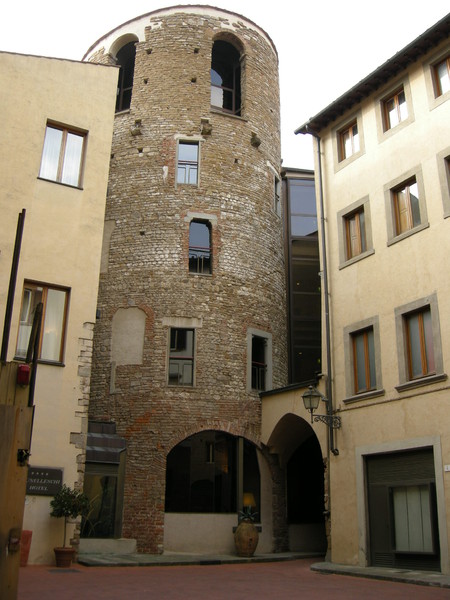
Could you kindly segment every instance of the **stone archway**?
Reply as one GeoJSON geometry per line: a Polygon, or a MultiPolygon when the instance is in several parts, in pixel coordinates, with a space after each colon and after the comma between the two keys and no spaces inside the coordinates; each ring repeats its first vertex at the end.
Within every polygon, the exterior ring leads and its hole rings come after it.
{"type": "Polygon", "coordinates": [[[286,505],[289,545],[290,551],[321,552],[325,553],[327,544],[325,528],[324,507],[325,483],[324,464],[320,444],[312,427],[302,418],[289,412],[281,418],[275,427],[268,441],[269,448],[278,454],[280,465],[285,470],[286,482],[286,505]]]}

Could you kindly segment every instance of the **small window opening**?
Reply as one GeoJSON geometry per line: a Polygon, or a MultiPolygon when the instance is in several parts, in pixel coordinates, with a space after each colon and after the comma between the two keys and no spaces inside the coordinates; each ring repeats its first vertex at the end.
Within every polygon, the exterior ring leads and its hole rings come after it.
{"type": "Polygon", "coordinates": [[[241,78],[240,55],[239,51],[231,44],[221,40],[214,42],[212,53],[211,74],[211,105],[224,111],[236,115],[241,115],[241,78]]]}
{"type": "Polygon", "coordinates": [[[191,184],[196,185],[198,180],[198,169],[199,147],[198,142],[182,142],[180,141],[178,145],[177,179],[177,183],[182,184],[191,184]]]}
{"type": "Polygon", "coordinates": [[[257,336],[252,336],[252,389],[263,391],[266,389],[266,373],[267,369],[266,352],[266,342],[265,338],[257,336]]]}
{"type": "Polygon", "coordinates": [[[208,222],[192,220],[190,224],[189,233],[189,272],[203,274],[211,274],[212,270],[211,228],[208,222]]]}

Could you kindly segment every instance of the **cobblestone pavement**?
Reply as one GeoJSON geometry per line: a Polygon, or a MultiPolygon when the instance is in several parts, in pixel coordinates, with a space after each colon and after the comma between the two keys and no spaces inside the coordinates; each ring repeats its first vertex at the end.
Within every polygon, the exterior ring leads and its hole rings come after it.
{"type": "Polygon", "coordinates": [[[303,559],[289,562],[182,566],[124,567],[86,567],[76,564],[70,569],[57,569],[51,566],[30,566],[20,569],[18,600],[129,600],[153,599],[172,600],[248,600],[283,599],[381,600],[407,599],[422,600],[450,600],[450,590],[433,587],[339,575],[317,573],[309,570],[315,559],[303,559]]]}

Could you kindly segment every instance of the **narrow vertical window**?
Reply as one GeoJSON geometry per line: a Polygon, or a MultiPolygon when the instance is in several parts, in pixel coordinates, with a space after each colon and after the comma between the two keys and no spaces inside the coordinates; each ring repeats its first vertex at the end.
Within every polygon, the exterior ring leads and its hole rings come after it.
{"type": "Polygon", "coordinates": [[[196,185],[198,181],[198,169],[199,147],[198,142],[184,142],[180,141],[178,145],[177,176],[177,183],[182,184],[191,184],[196,185]]]}
{"type": "Polygon", "coordinates": [[[168,380],[169,385],[192,386],[194,373],[194,329],[176,328],[170,328],[170,335],[169,369],[168,380]]]}
{"type": "Polygon", "coordinates": [[[47,125],[41,162],[39,177],[53,181],[73,186],[80,187],[82,169],[84,148],[86,135],[80,132],[76,132],[64,127],[59,127],[55,125],[47,125]]]}
{"type": "Polygon", "coordinates": [[[364,208],[362,206],[359,210],[345,217],[346,247],[347,260],[359,255],[366,251],[367,247],[366,241],[365,222],[364,208]]]}
{"type": "Polygon", "coordinates": [[[404,317],[405,324],[409,379],[414,379],[433,374],[436,372],[432,330],[432,323],[430,307],[425,307],[423,310],[409,314],[404,317]]]}
{"type": "Polygon", "coordinates": [[[385,131],[394,127],[408,118],[408,111],[404,89],[401,88],[383,102],[384,118],[384,123],[385,131]]]}
{"type": "Polygon", "coordinates": [[[231,44],[221,40],[214,42],[212,53],[211,72],[211,106],[232,114],[237,115],[241,115],[241,78],[240,55],[239,51],[231,44]]]}
{"type": "Polygon", "coordinates": [[[280,217],[281,217],[281,184],[280,179],[276,176],[275,175],[274,182],[274,210],[276,214],[280,217]]]}
{"type": "Polygon", "coordinates": [[[63,356],[63,348],[67,314],[68,290],[60,289],[26,282],[24,287],[16,352],[16,356],[20,358],[26,357],[36,306],[42,301],[43,308],[40,339],[39,340],[39,359],[52,362],[62,362],[63,356]]]}
{"type": "Polygon", "coordinates": [[[450,55],[443,60],[435,65],[433,69],[434,79],[435,93],[436,97],[440,96],[444,94],[450,90],[450,55]]]}
{"type": "Polygon", "coordinates": [[[189,233],[189,272],[203,274],[211,274],[212,270],[211,225],[207,222],[194,220],[190,222],[189,233]]]}
{"type": "Polygon", "coordinates": [[[419,195],[417,181],[413,179],[393,191],[393,196],[395,220],[396,236],[412,229],[421,223],[419,203],[419,195]]]}
{"type": "Polygon", "coordinates": [[[371,327],[352,334],[353,358],[354,384],[354,391],[356,394],[372,390],[376,388],[376,375],[374,345],[374,335],[373,328],[371,327]]]}
{"type": "Polygon", "coordinates": [[[360,150],[359,136],[357,122],[355,121],[339,132],[339,158],[341,161],[346,159],[356,153],[360,150]]]}
{"type": "Polygon", "coordinates": [[[266,388],[266,375],[267,367],[266,346],[266,342],[265,338],[254,335],[252,338],[252,371],[251,386],[253,390],[264,391],[266,388]]]}
{"type": "Polygon", "coordinates": [[[117,92],[116,105],[116,113],[130,108],[131,102],[134,75],[136,48],[136,42],[132,41],[123,46],[117,53],[117,63],[120,67],[117,92]]]}

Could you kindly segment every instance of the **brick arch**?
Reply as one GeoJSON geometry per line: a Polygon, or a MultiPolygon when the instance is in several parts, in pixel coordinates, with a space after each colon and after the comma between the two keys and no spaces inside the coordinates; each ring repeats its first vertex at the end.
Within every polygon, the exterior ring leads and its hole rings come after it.
{"type": "Polygon", "coordinates": [[[114,40],[109,49],[107,53],[115,58],[122,47],[129,43],[134,41],[136,43],[140,41],[137,35],[133,33],[127,33],[114,40]]]}
{"type": "Polygon", "coordinates": [[[175,431],[169,440],[167,445],[165,454],[166,458],[172,449],[185,439],[193,435],[209,430],[225,432],[238,437],[242,437],[253,443],[258,449],[261,449],[261,444],[257,435],[247,427],[245,425],[238,422],[233,422],[225,420],[220,420],[210,419],[175,431]]]}
{"type": "Polygon", "coordinates": [[[212,43],[219,41],[223,41],[228,43],[232,45],[242,56],[245,52],[245,45],[242,39],[234,34],[227,31],[220,31],[213,36],[212,43]]]}

